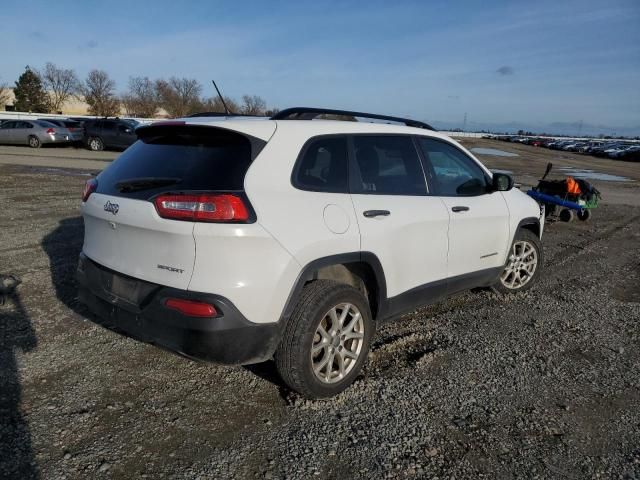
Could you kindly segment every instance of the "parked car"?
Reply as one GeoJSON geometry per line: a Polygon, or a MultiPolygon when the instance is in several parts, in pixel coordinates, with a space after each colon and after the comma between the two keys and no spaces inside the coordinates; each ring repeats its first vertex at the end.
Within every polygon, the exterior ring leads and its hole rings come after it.
{"type": "Polygon", "coordinates": [[[639,162],[640,160],[640,145],[636,145],[631,147],[617,157],[620,160],[639,162]]]}
{"type": "Polygon", "coordinates": [[[582,142],[568,142],[570,143],[564,145],[561,150],[575,152],[580,148],[585,144],[582,142]]]}
{"type": "Polygon", "coordinates": [[[84,123],[85,135],[85,144],[90,150],[99,151],[106,148],[125,149],[134,143],[137,139],[135,132],[138,123],[134,120],[116,118],[112,119],[103,119],[89,120],[84,123]]]}
{"type": "Polygon", "coordinates": [[[67,129],[53,124],[47,121],[37,120],[9,120],[0,124],[0,143],[9,144],[27,145],[33,148],[38,148],[44,144],[67,144],[71,142],[71,132],[67,129]]]}
{"type": "Polygon", "coordinates": [[[603,142],[597,142],[591,141],[585,144],[583,144],[579,149],[578,147],[578,152],[582,153],[589,154],[591,153],[593,149],[599,147],[603,145],[603,142]]]}
{"type": "Polygon", "coordinates": [[[620,158],[624,156],[629,153],[632,153],[639,150],[640,147],[635,145],[625,145],[609,150],[605,150],[608,154],[609,158],[620,158]]]}
{"type": "Polygon", "coordinates": [[[266,120],[197,118],[157,123],[137,129],[138,141],[85,186],[81,207],[86,232],[77,271],[80,300],[96,313],[98,321],[121,332],[191,357],[229,364],[251,364],[274,358],[279,372],[288,386],[309,398],[327,397],[342,391],[356,379],[365,361],[377,324],[470,287],[490,286],[504,294],[528,290],[539,278],[542,262],[543,213],[537,203],[514,186],[511,176],[491,172],[459,143],[418,121],[354,112],[298,108],[285,110],[266,120]],[[310,120],[321,114],[381,119],[405,124],[310,120]]]}
{"type": "Polygon", "coordinates": [[[70,133],[70,139],[72,142],[79,143],[84,140],[84,129],[83,124],[79,122],[74,120],[66,119],[48,118],[38,119],[44,121],[51,123],[60,127],[66,128],[70,133]]]}

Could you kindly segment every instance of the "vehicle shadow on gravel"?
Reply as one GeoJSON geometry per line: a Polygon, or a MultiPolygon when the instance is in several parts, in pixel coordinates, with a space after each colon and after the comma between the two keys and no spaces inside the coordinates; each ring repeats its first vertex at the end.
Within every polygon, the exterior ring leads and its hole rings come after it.
{"type": "Polygon", "coordinates": [[[49,258],[51,279],[58,299],[73,311],[85,315],[89,312],[77,301],[77,285],[75,274],[79,255],[81,251],[84,237],[84,225],[81,216],[62,219],[57,227],[43,238],[42,247],[49,258]]]}
{"type": "Polygon", "coordinates": [[[6,305],[0,307],[0,478],[6,478],[35,479],[40,478],[31,444],[31,437],[28,424],[21,410],[21,390],[16,351],[29,352],[36,347],[37,341],[30,318],[23,305],[18,293],[14,292],[7,297],[6,305]]]}
{"type": "Polygon", "coordinates": [[[282,379],[277,370],[275,362],[276,361],[270,360],[265,362],[243,366],[245,369],[258,377],[275,385],[278,389],[278,395],[287,403],[291,402],[292,392],[282,379]]]}

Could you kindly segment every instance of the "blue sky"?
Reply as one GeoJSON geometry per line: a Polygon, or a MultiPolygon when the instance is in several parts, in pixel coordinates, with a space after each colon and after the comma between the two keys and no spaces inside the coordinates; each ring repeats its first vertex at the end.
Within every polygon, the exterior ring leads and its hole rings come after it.
{"type": "Polygon", "coordinates": [[[640,0],[490,2],[486,1],[350,2],[313,2],[131,1],[89,2],[15,0],[3,3],[0,15],[3,48],[0,54],[0,78],[12,84],[27,64],[40,68],[47,60],[76,70],[81,77],[94,67],[106,70],[115,78],[119,90],[124,90],[129,76],[167,77],[172,75],[198,78],[205,86],[205,93],[212,95],[209,79],[215,78],[227,96],[238,97],[247,92],[264,97],[270,106],[328,106],[408,116],[422,120],[461,123],[466,111],[470,122],[547,124],[583,121],[590,124],[640,128],[640,0]]]}

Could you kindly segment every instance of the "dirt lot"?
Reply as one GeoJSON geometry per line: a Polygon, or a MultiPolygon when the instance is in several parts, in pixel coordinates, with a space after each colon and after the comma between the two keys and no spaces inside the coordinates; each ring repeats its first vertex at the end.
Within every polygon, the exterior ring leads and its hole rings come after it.
{"type": "MultiPolygon", "coordinates": [[[[465,140],[466,147],[489,147],[519,153],[518,157],[480,156],[489,167],[511,170],[518,182],[533,183],[547,162],[629,177],[629,182],[593,182],[605,196],[591,223],[547,224],[544,238],[546,271],[539,285],[528,293],[502,298],[488,291],[469,292],[406,316],[402,321],[380,326],[365,373],[350,390],[329,401],[310,402],[288,393],[279,382],[270,363],[243,369],[196,363],[118,335],[93,324],[76,300],[74,271],[84,232],[77,205],[87,171],[63,168],[73,165],[95,170],[97,165],[78,158],[67,164],[59,150],[8,154],[0,148],[0,271],[21,277],[20,292],[0,308],[0,478],[492,478],[640,478],[640,165],[598,159],[493,141],[465,140]]],[[[82,157],[102,160],[84,151],[82,157]]]]}

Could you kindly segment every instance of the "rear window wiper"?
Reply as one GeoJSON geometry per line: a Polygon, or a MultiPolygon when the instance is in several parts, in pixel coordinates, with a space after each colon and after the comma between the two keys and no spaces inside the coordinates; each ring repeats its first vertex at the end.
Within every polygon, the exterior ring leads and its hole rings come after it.
{"type": "Polygon", "coordinates": [[[116,188],[122,193],[126,193],[143,190],[172,185],[180,183],[183,179],[174,177],[142,177],[140,178],[127,179],[116,183],[116,188]]]}

